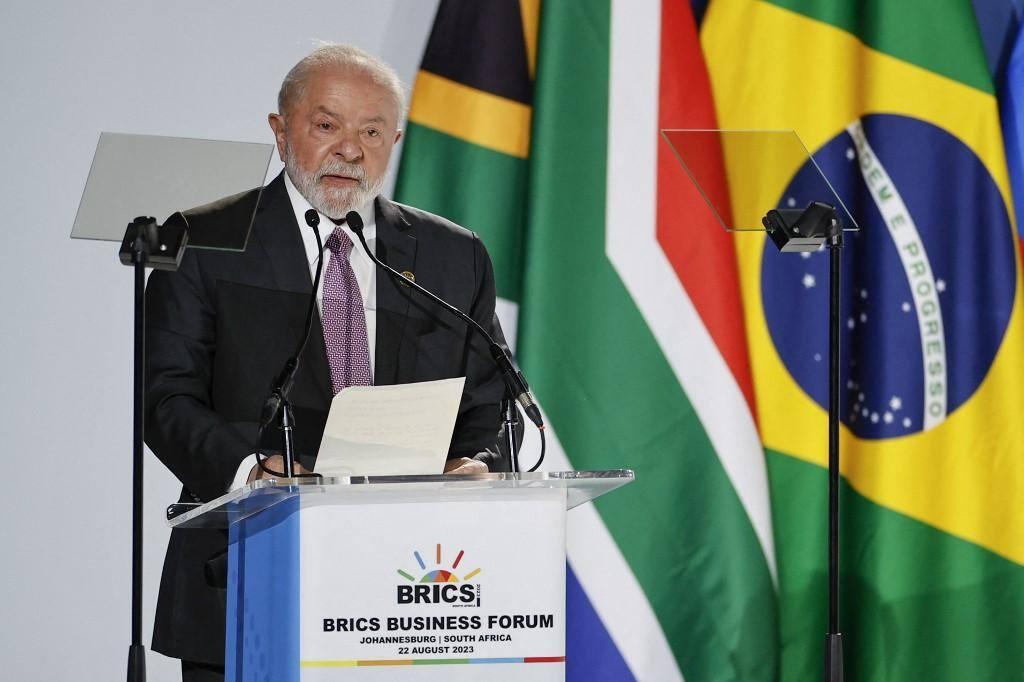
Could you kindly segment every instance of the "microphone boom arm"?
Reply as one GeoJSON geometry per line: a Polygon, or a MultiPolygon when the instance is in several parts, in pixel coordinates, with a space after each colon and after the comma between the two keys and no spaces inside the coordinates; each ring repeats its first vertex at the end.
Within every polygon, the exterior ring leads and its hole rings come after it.
{"type": "MultiPolygon", "coordinates": [[[[363,222],[360,215],[354,211],[350,211],[345,217],[348,225],[357,236],[365,252],[372,261],[398,282],[415,290],[468,325],[483,337],[488,344],[491,357],[500,370],[510,395],[518,402],[527,416],[541,432],[543,441],[544,422],[539,409],[522,372],[516,368],[504,347],[497,343],[488,331],[472,317],[378,259],[374,253],[369,249],[363,234],[363,222]]],[[[510,452],[510,456],[515,460],[515,452],[510,452]]]]}

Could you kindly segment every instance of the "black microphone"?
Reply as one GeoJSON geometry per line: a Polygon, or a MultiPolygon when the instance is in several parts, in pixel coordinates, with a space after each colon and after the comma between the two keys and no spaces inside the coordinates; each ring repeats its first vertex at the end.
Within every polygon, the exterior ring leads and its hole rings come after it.
{"type": "Polygon", "coordinates": [[[346,223],[359,239],[365,252],[374,263],[388,273],[401,284],[411,287],[464,322],[483,336],[489,345],[491,356],[503,374],[506,385],[526,414],[539,430],[544,430],[544,425],[540,411],[523,375],[513,364],[508,354],[500,344],[496,343],[489,333],[473,318],[379,260],[368,247],[363,232],[363,222],[360,215],[354,211],[349,211],[345,217],[346,223]]]}
{"type": "Polygon", "coordinates": [[[303,335],[294,354],[288,359],[274,383],[271,394],[266,400],[262,409],[258,428],[261,432],[274,419],[293,386],[299,363],[299,359],[310,336],[313,317],[316,305],[316,297],[322,270],[322,260],[323,244],[318,228],[320,220],[318,212],[313,209],[308,209],[304,215],[306,224],[313,229],[319,249],[320,257],[318,257],[317,266],[305,322],[303,335]]]}

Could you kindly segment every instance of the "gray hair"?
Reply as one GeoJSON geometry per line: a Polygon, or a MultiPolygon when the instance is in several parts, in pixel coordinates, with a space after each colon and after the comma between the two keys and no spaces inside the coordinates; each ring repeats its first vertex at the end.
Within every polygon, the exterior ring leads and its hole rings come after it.
{"type": "Polygon", "coordinates": [[[375,84],[388,90],[395,103],[396,113],[396,125],[400,124],[405,111],[405,92],[402,82],[393,68],[378,58],[359,48],[349,45],[330,43],[322,43],[313,52],[298,62],[288,73],[282,83],[278,96],[278,111],[282,116],[294,104],[304,96],[307,83],[311,75],[321,68],[334,67],[352,71],[366,76],[375,84]]]}

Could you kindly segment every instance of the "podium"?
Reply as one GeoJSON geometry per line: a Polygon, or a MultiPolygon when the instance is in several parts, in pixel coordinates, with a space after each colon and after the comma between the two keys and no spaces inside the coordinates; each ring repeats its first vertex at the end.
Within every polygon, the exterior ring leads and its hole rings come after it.
{"type": "Polygon", "coordinates": [[[174,504],[168,509],[169,525],[179,528],[227,528],[229,537],[226,654],[226,681],[317,682],[331,680],[419,680],[560,681],[565,679],[565,512],[633,480],[632,470],[570,472],[494,473],[465,476],[438,475],[262,480],[204,504],[174,504]]]}

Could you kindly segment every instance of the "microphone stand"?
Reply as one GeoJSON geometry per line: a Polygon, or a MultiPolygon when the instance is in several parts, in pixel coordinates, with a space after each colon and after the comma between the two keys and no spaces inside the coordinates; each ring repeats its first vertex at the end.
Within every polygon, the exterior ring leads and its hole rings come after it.
{"type": "Polygon", "coordinates": [[[319,250],[318,261],[302,337],[296,351],[287,361],[262,409],[255,448],[257,455],[257,462],[261,470],[276,477],[294,478],[295,474],[294,427],[294,417],[288,396],[293,385],[300,358],[311,332],[313,315],[316,305],[316,297],[322,272],[323,258],[323,244],[318,227],[320,221],[318,212],[312,208],[305,212],[304,217],[307,224],[314,232],[319,250]],[[284,472],[276,472],[268,468],[262,460],[262,434],[265,428],[277,416],[279,428],[282,432],[284,472]]]}
{"type": "Polygon", "coordinates": [[[519,447],[516,441],[516,431],[520,421],[518,411],[515,406],[515,400],[506,387],[506,391],[501,403],[501,409],[503,426],[506,444],[509,454],[511,472],[515,474],[520,473],[518,454],[519,447]]]}
{"type": "Polygon", "coordinates": [[[539,431],[542,449],[540,457],[530,471],[534,471],[543,462],[545,445],[544,422],[523,374],[515,368],[508,354],[476,320],[430,291],[400,273],[378,259],[368,247],[363,232],[363,221],[357,212],[349,211],[345,218],[348,225],[357,236],[366,254],[375,264],[386,272],[397,282],[413,289],[464,322],[487,341],[492,358],[502,373],[506,386],[506,394],[500,405],[513,474],[519,473],[518,450],[515,441],[515,428],[519,421],[515,403],[518,402],[539,431]]]}

